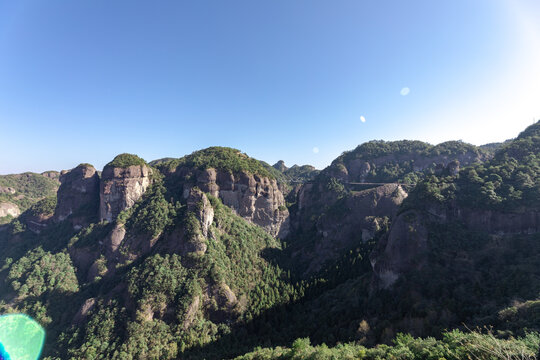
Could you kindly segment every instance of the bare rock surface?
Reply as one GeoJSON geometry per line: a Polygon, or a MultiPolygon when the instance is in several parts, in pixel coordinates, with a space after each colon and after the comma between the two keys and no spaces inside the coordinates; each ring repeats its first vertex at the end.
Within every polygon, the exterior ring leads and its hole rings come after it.
{"type": "Polygon", "coordinates": [[[10,202],[3,202],[1,203],[0,204],[0,218],[8,216],[17,217],[22,213],[17,205],[10,202]]]}
{"type": "Polygon", "coordinates": [[[148,187],[151,183],[151,175],[152,171],[147,165],[134,165],[125,168],[108,166],[103,170],[100,186],[100,221],[113,221],[121,211],[132,207],[138,199],[140,199],[148,187]]]}
{"type": "Polygon", "coordinates": [[[99,177],[96,170],[92,165],[86,164],[81,164],[75,168],[60,175],[60,180],[61,184],[57,193],[57,206],[55,212],[55,221],[61,221],[80,210],[91,216],[97,212],[97,206],[99,199],[99,177]]]}
{"type": "Polygon", "coordinates": [[[244,171],[234,174],[225,171],[221,171],[211,168],[204,170],[185,168],[180,167],[170,176],[174,176],[182,182],[184,198],[189,198],[192,187],[196,186],[202,191],[220,199],[227,206],[234,210],[238,215],[251,222],[260,226],[273,236],[284,238],[289,232],[289,213],[285,205],[284,196],[278,185],[276,180],[248,173],[244,171]],[[193,181],[182,181],[182,179],[196,179],[193,181]]]}

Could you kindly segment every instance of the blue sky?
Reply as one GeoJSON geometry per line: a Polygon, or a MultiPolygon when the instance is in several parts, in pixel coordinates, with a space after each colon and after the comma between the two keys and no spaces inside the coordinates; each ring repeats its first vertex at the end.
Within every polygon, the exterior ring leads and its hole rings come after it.
{"type": "Polygon", "coordinates": [[[270,163],[283,159],[288,165],[310,163],[322,169],[342,152],[370,139],[417,139],[435,143],[458,138],[478,145],[514,137],[540,115],[540,22],[540,2],[532,0],[375,0],[178,1],[114,1],[0,0],[0,174],[20,172],[69,169],[84,161],[101,168],[117,154],[130,151],[148,160],[164,157],[178,157],[212,145],[231,146],[270,163]]]}

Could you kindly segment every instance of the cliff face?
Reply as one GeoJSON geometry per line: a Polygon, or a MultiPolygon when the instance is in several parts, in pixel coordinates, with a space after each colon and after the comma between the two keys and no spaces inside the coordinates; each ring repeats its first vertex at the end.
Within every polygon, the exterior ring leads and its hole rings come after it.
{"type": "Polygon", "coordinates": [[[93,217],[97,213],[99,197],[99,177],[95,168],[91,165],[86,164],[82,164],[69,171],[61,173],[60,178],[61,184],[57,193],[57,204],[54,217],[55,221],[61,221],[65,219],[69,216],[75,213],[81,213],[78,215],[88,215],[93,217]]]}
{"type": "Polygon", "coordinates": [[[180,184],[185,200],[189,197],[191,189],[195,186],[201,190],[221,199],[223,204],[233,209],[238,215],[251,222],[262,227],[272,236],[285,237],[289,231],[289,213],[285,205],[284,197],[275,179],[254,175],[244,171],[234,174],[224,171],[219,171],[212,168],[204,170],[181,167],[175,170],[170,176],[175,178],[175,182],[180,184]]]}
{"type": "Polygon", "coordinates": [[[464,222],[468,228],[478,231],[485,231],[491,234],[496,235],[529,234],[539,233],[540,229],[540,211],[531,210],[523,213],[502,212],[486,210],[464,209],[458,209],[456,218],[464,222]]]}
{"type": "MultiPolygon", "coordinates": [[[[495,237],[537,234],[540,230],[540,212],[532,210],[521,213],[517,213],[467,208],[462,208],[453,204],[447,207],[437,206],[430,206],[424,211],[413,210],[402,213],[395,219],[389,232],[378,245],[371,257],[372,267],[381,287],[389,287],[402,275],[412,270],[419,270],[424,265],[431,250],[429,241],[431,236],[427,229],[428,223],[441,225],[460,224],[468,231],[486,234],[495,237]]],[[[445,250],[439,248],[440,252],[445,250]]]]}
{"type": "Polygon", "coordinates": [[[297,255],[301,259],[308,262],[307,272],[314,272],[320,269],[326,261],[335,259],[345,250],[374,238],[377,232],[385,229],[397,212],[402,202],[407,197],[407,193],[399,184],[389,184],[366,190],[347,194],[340,197],[335,193],[330,191],[324,192],[319,191],[310,184],[304,186],[298,195],[298,214],[295,226],[298,231],[306,233],[314,230],[313,239],[313,246],[311,250],[302,249],[297,255]]]}
{"type": "Polygon", "coordinates": [[[460,166],[467,166],[476,163],[483,162],[489,158],[485,155],[472,152],[468,152],[463,154],[428,156],[411,156],[408,154],[393,154],[367,160],[359,159],[353,159],[344,163],[343,166],[333,166],[329,168],[329,174],[345,182],[369,182],[369,176],[376,172],[378,168],[384,165],[408,163],[409,170],[413,172],[421,172],[430,168],[437,172],[441,172],[446,169],[455,174],[459,169],[460,166]]]}
{"type": "Polygon", "coordinates": [[[466,166],[487,161],[494,155],[472,145],[456,141],[443,143],[435,146],[417,141],[397,141],[393,142],[373,141],[361,145],[351,152],[347,152],[338,158],[324,171],[328,176],[337,178],[344,182],[394,182],[416,173],[441,173],[445,172],[454,173],[459,170],[459,166],[466,166]]]}
{"type": "Polygon", "coordinates": [[[151,183],[151,169],[145,165],[133,165],[126,167],[122,167],[106,166],[102,172],[100,188],[100,196],[99,217],[101,221],[113,221],[121,211],[131,207],[144,193],[151,183]]]}
{"type": "Polygon", "coordinates": [[[422,265],[428,250],[428,232],[424,222],[425,220],[417,211],[409,211],[399,215],[394,221],[390,231],[382,240],[378,245],[378,249],[373,252],[370,258],[372,267],[375,275],[381,287],[386,288],[390,286],[404,273],[413,269],[419,269],[422,265]]]}

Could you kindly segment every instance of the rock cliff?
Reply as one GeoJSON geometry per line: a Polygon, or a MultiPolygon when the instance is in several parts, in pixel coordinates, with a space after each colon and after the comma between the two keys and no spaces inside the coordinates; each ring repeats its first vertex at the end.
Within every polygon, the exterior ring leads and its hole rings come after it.
{"type": "Polygon", "coordinates": [[[100,187],[100,201],[99,212],[101,221],[113,221],[121,211],[131,207],[144,193],[151,183],[151,177],[152,171],[146,164],[140,164],[124,166],[115,166],[114,161],[105,167],[102,173],[100,187]]]}
{"type": "Polygon", "coordinates": [[[316,188],[322,184],[308,184],[303,187],[298,194],[297,204],[298,208],[294,224],[296,233],[312,234],[312,246],[308,249],[303,249],[296,254],[299,261],[308,261],[307,272],[317,272],[325,262],[337,258],[342,252],[355,246],[373,239],[377,233],[386,229],[397,212],[407,193],[403,187],[397,184],[389,184],[361,191],[341,194],[331,191],[322,192],[316,188]]]}
{"type": "Polygon", "coordinates": [[[80,217],[88,216],[94,218],[97,214],[99,199],[99,177],[97,171],[92,165],[86,164],[82,164],[69,171],[63,171],[60,176],[60,180],[61,184],[57,193],[57,204],[54,217],[56,221],[62,221],[74,213],[80,217]]]}
{"type": "Polygon", "coordinates": [[[433,173],[440,173],[447,171],[454,173],[458,170],[460,165],[465,166],[486,161],[490,159],[492,155],[475,146],[458,141],[447,142],[435,146],[417,141],[398,141],[394,142],[372,141],[361,145],[356,149],[337,158],[325,171],[328,176],[334,177],[343,182],[394,182],[408,175],[429,171],[433,173]]]}
{"type": "MultiPolygon", "coordinates": [[[[527,235],[540,233],[540,212],[533,210],[522,212],[509,212],[458,207],[455,203],[445,207],[433,205],[423,210],[410,210],[400,214],[394,221],[388,233],[378,245],[376,250],[370,255],[373,269],[380,286],[385,288],[390,286],[402,275],[412,270],[420,270],[426,261],[432,248],[428,245],[431,235],[427,229],[429,224],[438,224],[442,225],[457,224],[467,231],[486,234],[495,237],[510,237],[516,235],[527,235]]],[[[438,249],[442,253],[445,249],[438,249]]]]}
{"type": "Polygon", "coordinates": [[[370,258],[372,267],[380,287],[386,288],[390,286],[404,273],[413,269],[419,269],[422,265],[428,250],[428,233],[425,223],[425,219],[419,212],[411,210],[400,214],[393,222],[390,232],[383,237],[376,250],[371,254],[370,258]]]}
{"type": "Polygon", "coordinates": [[[184,167],[180,167],[170,174],[181,187],[184,199],[188,199],[192,188],[196,187],[222,200],[223,204],[233,209],[238,215],[251,222],[262,227],[273,236],[284,238],[289,233],[289,213],[285,205],[284,196],[275,179],[261,176],[244,171],[234,173],[210,168],[203,170],[184,167]]]}

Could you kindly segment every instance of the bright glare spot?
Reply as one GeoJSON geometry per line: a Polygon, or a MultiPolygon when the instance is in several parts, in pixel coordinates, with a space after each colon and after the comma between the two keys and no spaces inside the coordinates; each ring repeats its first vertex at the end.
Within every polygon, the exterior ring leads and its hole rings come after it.
{"type": "Polygon", "coordinates": [[[410,89],[407,87],[405,87],[401,89],[400,93],[402,96],[406,96],[410,93],[410,89]]]}
{"type": "Polygon", "coordinates": [[[315,152],[315,154],[319,153],[319,148],[318,147],[314,147],[312,150],[314,154],[315,152]]]}
{"type": "Polygon", "coordinates": [[[363,124],[364,122],[365,124],[366,120],[364,116],[360,116],[360,119],[363,124]]]}

